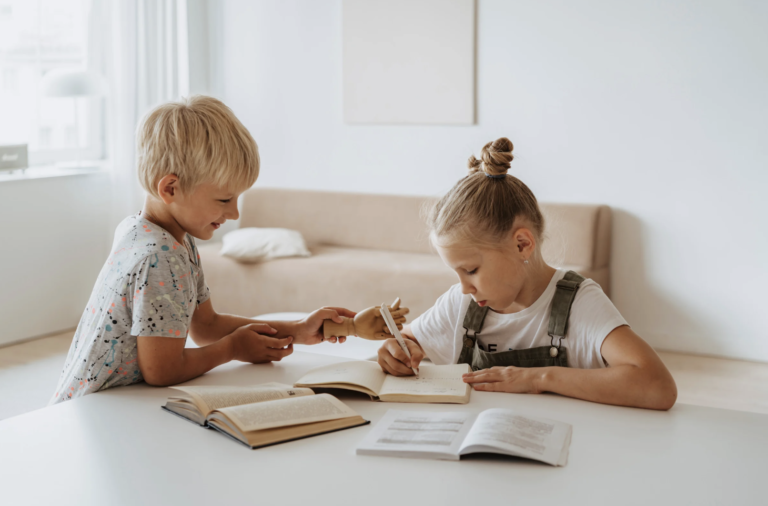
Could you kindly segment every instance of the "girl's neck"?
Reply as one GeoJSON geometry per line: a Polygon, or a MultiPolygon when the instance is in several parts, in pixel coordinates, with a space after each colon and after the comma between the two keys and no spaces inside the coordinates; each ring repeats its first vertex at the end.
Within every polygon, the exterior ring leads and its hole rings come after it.
{"type": "Polygon", "coordinates": [[[170,212],[165,204],[154,199],[148,196],[145,200],[145,204],[140,214],[146,220],[161,227],[171,234],[179,244],[185,244],[186,232],[170,212]]]}
{"type": "Polygon", "coordinates": [[[505,313],[515,313],[523,310],[533,305],[541,296],[545,291],[556,272],[556,269],[550,266],[542,259],[540,255],[531,258],[527,267],[527,274],[526,279],[515,301],[510,307],[503,311],[505,313]]]}

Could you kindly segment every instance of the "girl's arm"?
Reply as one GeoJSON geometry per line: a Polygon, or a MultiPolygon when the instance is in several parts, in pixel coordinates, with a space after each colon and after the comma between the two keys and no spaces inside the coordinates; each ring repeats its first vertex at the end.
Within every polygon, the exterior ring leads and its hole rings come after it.
{"type": "Polygon", "coordinates": [[[507,367],[497,367],[466,374],[463,379],[477,390],[528,393],[552,392],[567,396],[601,403],[661,410],[668,410],[676,403],[677,389],[673,378],[653,349],[627,326],[622,326],[613,330],[605,339],[600,351],[609,367],[602,369],[576,369],[564,367],[527,368],[507,367]]]}
{"type": "MultiPolygon", "coordinates": [[[[277,338],[293,337],[293,344],[315,344],[322,341],[322,324],[325,319],[332,319],[338,323],[342,321],[341,316],[354,317],[356,313],[343,308],[323,308],[314,312],[302,321],[262,321],[234,315],[216,313],[209,298],[197,307],[193,316],[190,328],[190,335],[195,343],[199,346],[206,346],[216,342],[241,327],[252,324],[266,324],[278,331],[271,336],[277,338]]],[[[344,342],[346,338],[341,336],[337,341],[344,342]]],[[[336,337],[331,337],[330,342],[336,342],[336,337]]]]}

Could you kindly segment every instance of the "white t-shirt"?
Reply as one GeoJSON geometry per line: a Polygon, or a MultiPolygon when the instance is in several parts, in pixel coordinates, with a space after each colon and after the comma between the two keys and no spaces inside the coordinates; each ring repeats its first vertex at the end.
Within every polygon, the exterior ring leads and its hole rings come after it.
{"type": "MultiPolygon", "coordinates": [[[[571,308],[566,338],[562,340],[561,346],[567,349],[568,366],[574,368],[592,369],[606,367],[600,351],[603,341],[612,330],[627,323],[597,283],[588,278],[580,285],[571,308]]],[[[558,269],[544,292],[530,307],[512,314],[501,314],[489,310],[478,338],[478,346],[485,351],[490,352],[525,349],[550,345],[550,338],[547,333],[552,300],[556,290],[556,283],[566,275],[566,270],[558,269]]],[[[412,332],[431,360],[437,364],[456,364],[460,355],[465,332],[463,321],[472,296],[462,294],[461,284],[453,286],[437,300],[434,306],[411,323],[412,332]]]]}

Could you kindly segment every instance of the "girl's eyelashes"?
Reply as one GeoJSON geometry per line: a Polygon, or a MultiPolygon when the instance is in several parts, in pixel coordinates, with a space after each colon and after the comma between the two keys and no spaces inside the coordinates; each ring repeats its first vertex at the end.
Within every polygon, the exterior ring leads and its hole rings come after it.
{"type": "Polygon", "coordinates": [[[219,200],[220,202],[224,203],[228,203],[232,200],[230,199],[222,199],[224,200],[219,200]]]}

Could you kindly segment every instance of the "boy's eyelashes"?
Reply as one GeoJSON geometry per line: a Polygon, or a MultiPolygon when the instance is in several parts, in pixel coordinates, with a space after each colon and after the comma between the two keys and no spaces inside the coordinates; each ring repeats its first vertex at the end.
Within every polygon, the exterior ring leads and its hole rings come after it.
{"type": "Polygon", "coordinates": [[[477,273],[478,268],[474,268],[472,271],[468,270],[466,271],[468,275],[473,275],[477,273]]]}
{"type": "Polygon", "coordinates": [[[233,199],[220,199],[219,201],[223,203],[228,203],[233,199]]]}

